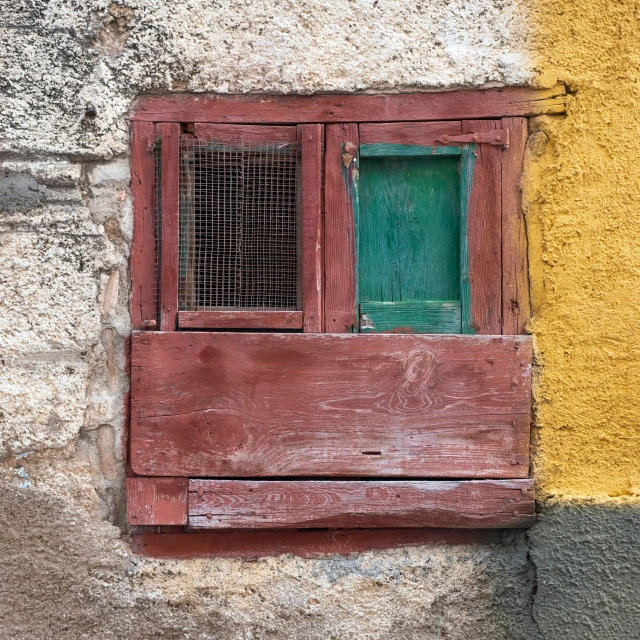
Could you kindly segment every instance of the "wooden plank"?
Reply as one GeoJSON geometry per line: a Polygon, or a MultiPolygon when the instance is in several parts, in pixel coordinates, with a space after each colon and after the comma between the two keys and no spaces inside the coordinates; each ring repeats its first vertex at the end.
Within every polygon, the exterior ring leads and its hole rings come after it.
{"type": "Polygon", "coordinates": [[[131,466],[138,475],[187,475],[193,477],[305,476],[368,476],[512,478],[527,477],[532,346],[530,336],[497,336],[223,333],[178,333],[135,333],[132,340],[132,395],[131,466]]]}
{"type": "Polygon", "coordinates": [[[137,330],[143,329],[143,321],[157,321],[157,313],[155,295],[155,265],[156,261],[155,250],[155,222],[154,218],[155,188],[155,172],[153,146],[155,136],[153,123],[133,122],[132,127],[131,154],[131,188],[134,224],[130,258],[131,276],[132,280],[131,307],[132,329],[137,330]]]}
{"type": "Polygon", "coordinates": [[[164,123],[162,127],[162,243],[161,266],[160,319],[160,330],[165,331],[174,331],[177,325],[178,297],[178,248],[179,226],[179,157],[180,125],[176,124],[164,123]]]}
{"type": "Polygon", "coordinates": [[[131,526],[147,525],[187,525],[188,478],[166,477],[164,478],[126,478],[128,522],[131,526]]]}
{"type": "Polygon", "coordinates": [[[392,156],[396,157],[433,156],[460,156],[462,153],[461,148],[456,146],[428,146],[406,145],[383,143],[378,143],[374,144],[360,145],[360,157],[387,157],[392,156]]]}
{"type": "Polygon", "coordinates": [[[526,225],[521,204],[521,195],[520,178],[522,174],[524,154],[527,137],[527,122],[525,118],[505,118],[502,122],[502,128],[510,130],[510,147],[503,152],[502,161],[502,313],[504,334],[524,334],[526,324],[530,316],[530,306],[528,268],[528,249],[526,225]]]}
{"type": "Polygon", "coordinates": [[[319,124],[313,125],[299,125],[298,130],[298,138],[302,146],[302,279],[303,301],[303,324],[305,332],[315,333],[323,331],[322,273],[322,173],[324,126],[319,124]]]}
{"type": "Polygon", "coordinates": [[[141,533],[129,536],[128,540],[134,553],[151,557],[184,559],[210,557],[253,558],[292,554],[302,557],[322,557],[328,555],[345,555],[377,549],[387,549],[429,544],[465,544],[486,545],[499,543],[501,538],[500,531],[487,529],[431,529],[427,528],[403,529],[391,529],[301,530],[292,531],[280,530],[217,531],[205,530],[188,533],[141,533]]]}
{"type": "Polygon", "coordinates": [[[448,302],[432,301],[423,302],[369,302],[360,304],[360,333],[461,333],[461,305],[459,301],[448,302]]]}
{"type": "Polygon", "coordinates": [[[461,134],[461,121],[443,121],[441,122],[403,122],[395,123],[363,124],[359,125],[360,145],[368,144],[385,143],[404,145],[439,146],[438,138],[444,135],[457,136],[461,134]]]}
{"type": "Polygon", "coordinates": [[[324,259],[325,279],[325,292],[324,329],[326,333],[342,333],[351,331],[356,322],[355,307],[355,240],[353,196],[353,181],[357,174],[357,160],[355,156],[358,145],[358,128],[356,124],[335,124],[326,126],[325,175],[324,259]]]}
{"type": "Polygon", "coordinates": [[[303,314],[299,311],[267,311],[258,310],[254,311],[178,311],[178,326],[183,329],[301,329],[303,325],[303,314]]]}
{"type": "Polygon", "coordinates": [[[136,101],[130,115],[131,119],[158,122],[206,122],[248,124],[287,124],[346,122],[402,122],[416,120],[434,120],[470,118],[496,118],[514,116],[531,116],[543,114],[562,114],[566,112],[567,97],[564,85],[560,84],[551,89],[537,90],[522,87],[387,95],[322,95],[306,96],[193,94],[146,96],[136,101]]]}
{"type": "Polygon", "coordinates": [[[215,124],[196,122],[194,125],[194,136],[198,138],[212,138],[225,143],[235,140],[241,140],[261,142],[283,142],[294,143],[297,139],[296,127],[292,126],[267,126],[215,124]]]}
{"type": "MultiPolygon", "coordinates": [[[[471,295],[470,314],[470,324],[475,333],[493,335],[502,333],[501,270],[501,160],[502,148],[486,144],[478,144],[475,149],[476,158],[467,221],[469,268],[469,282],[471,295]]],[[[462,134],[482,132],[492,130],[501,125],[498,121],[462,121],[462,134]]]]}
{"type": "Polygon", "coordinates": [[[465,528],[523,528],[533,524],[535,513],[532,480],[472,481],[272,481],[234,480],[193,480],[189,480],[189,526],[198,529],[357,528],[418,527],[465,528]]]}

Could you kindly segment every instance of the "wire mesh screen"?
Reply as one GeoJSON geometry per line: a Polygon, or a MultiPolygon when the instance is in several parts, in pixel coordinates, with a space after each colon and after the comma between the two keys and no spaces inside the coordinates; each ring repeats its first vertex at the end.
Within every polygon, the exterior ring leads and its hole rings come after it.
{"type": "Polygon", "coordinates": [[[293,310],[301,308],[300,271],[300,153],[297,143],[285,143],[236,141],[223,143],[212,139],[198,139],[185,136],[181,139],[180,203],[180,261],[179,306],[181,310],[250,309],[293,310]]]}

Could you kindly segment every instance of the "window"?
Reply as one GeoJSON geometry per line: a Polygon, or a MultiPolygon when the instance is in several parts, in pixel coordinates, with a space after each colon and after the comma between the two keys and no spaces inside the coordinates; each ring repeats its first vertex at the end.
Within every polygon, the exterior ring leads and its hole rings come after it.
{"type": "Polygon", "coordinates": [[[518,90],[396,96],[146,98],[133,113],[132,182],[135,222],[132,256],[132,360],[131,477],[128,481],[129,523],[133,526],[182,526],[194,530],[427,527],[525,527],[533,519],[533,495],[528,458],[532,346],[523,329],[528,316],[526,234],[517,192],[527,128],[526,114],[554,111],[561,96],[518,90]]]}

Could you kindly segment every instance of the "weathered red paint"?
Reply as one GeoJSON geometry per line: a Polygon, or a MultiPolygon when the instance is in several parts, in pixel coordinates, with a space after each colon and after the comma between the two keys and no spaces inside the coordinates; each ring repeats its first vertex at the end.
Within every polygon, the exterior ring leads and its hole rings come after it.
{"type": "Polygon", "coordinates": [[[528,336],[488,336],[225,333],[140,333],[133,336],[132,399],[132,466],[139,475],[181,475],[207,477],[288,476],[294,475],[501,478],[526,477],[528,470],[531,340],[528,336]],[[365,453],[380,450],[380,457],[365,453]]]}
{"type": "Polygon", "coordinates": [[[151,557],[184,559],[205,557],[252,558],[290,554],[302,557],[320,557],[328,555],[342,555],[374,549],[386,549],[429,544],[497,544],[502,534],[497,530],[447,529],[393,529],[322,530],[274,531],[257,530],[251,531],[200,531],[196,533],[138,533],[129,537],[133,552],[151,557]]]}
{"type": "Polygon", "coordinates": [[[136,102],[131,114],[131,119],[155,122],[203,122],[237,124],[289,124],[345,122],[398,122],[414,120],[434,120],[472,118],[487,118],[565,113],[567,99],[564,85],[558,85],[552,89],[538,90],[521,87],[495,89],[384,95],[320,95],[310,96],[185,94],[142,97],[136,102]]]}
{"type": "Polygon", "coordinates": [[[428,527],[445,528],[520,528],[530,526],[535,516],[532,479],[517,480],[461,481],[306,481],[189,480],[189,527],[205,529],[346,528],[428,527]]]}
{"type": "Polygon", "coordinates": [[[128,522],[132,526],[149,525],[187,525],[188,482],[186,478],[126,478],[128,522]]]}

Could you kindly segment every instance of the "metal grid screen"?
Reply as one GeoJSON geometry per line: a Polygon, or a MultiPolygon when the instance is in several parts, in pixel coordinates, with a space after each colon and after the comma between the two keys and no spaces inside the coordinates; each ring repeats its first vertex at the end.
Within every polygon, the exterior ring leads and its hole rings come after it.
{"type": "Polygon", "coordinates": [[[248,310],[267,309],[293,310],[301,308],[300,271],[300,153],[297,143],[232,141],[223,143],[212,139],[201,139],[184,136],[181,140],[180,205],[180,259],[179,308],[184,311],[225,309],[248,310]]]}

